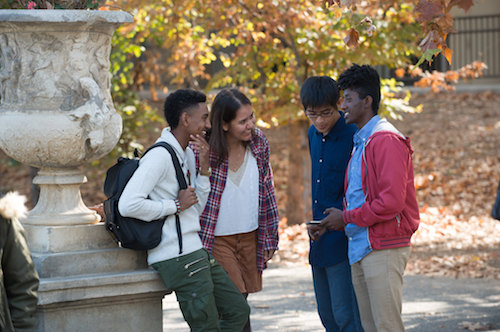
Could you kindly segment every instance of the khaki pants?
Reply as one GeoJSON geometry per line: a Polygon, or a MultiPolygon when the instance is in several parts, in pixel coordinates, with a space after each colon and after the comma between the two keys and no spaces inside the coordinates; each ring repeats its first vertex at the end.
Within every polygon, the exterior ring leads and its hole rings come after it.
{"type": "Polygon", "coordinates": [[[374,250],[362,259],[351,266],[352,272],[352,280],[358,304],[362,325],[365,332],[400,332],[404,331],[401,313],[402,311],[402,297],[403,275],[410,253],[410,247],[403,247],[394,249],[378,250],[374,250]]]}

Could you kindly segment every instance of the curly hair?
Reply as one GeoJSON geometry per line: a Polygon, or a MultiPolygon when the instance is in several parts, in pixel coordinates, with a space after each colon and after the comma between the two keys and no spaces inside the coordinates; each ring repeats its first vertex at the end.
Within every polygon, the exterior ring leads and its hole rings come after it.
{"type": "Polygon", "coordinates": [[[165,118],[169,126],[174,129],[178,126],[180,117],[182,113],[187,111],[191,108],[201,103],[205,103],[207,98],[205,94],[199,91],[192,89],[180,89],[168,95],[165,101],[164,106],[164,112],[165,118]]]}
{"type": "Polygon", "coordinates": [[[380,85],[380,79],[379,75],[375,69],[368,65],[363,65],[361,66],[354,64],[341,74],[338,79],[338,85],[342,90],[351,89],[357,92],[362,100],[367,96],[372,96],[372,109],[375,114],[377,114],[379,108],[381,96],[380,85]]]}

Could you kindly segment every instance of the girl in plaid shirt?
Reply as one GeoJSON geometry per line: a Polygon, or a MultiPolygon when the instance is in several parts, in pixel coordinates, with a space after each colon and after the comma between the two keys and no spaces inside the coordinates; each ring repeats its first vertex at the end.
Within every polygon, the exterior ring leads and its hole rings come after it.
{"type": "MultiPolygon", "coordinates": [[[[211,187],[207,203],[200,219],[201,228],[200,235],[203,244],[215,257],[228,273],[232,280],[245,297],[249,294],[262,290],[262,273],[278,246],[278,228],[279,218],[277,208],[271,167],[269,161],[270,152],[269,143],[262,131],[255,127],[255,119],[249,99],[237,89],[224,89],[218,93],[214,100],[210,115],[212,129],[209,140],[211,173],[210,178],[211,187]]],[[[243,331],[251,331],[249,320],[243,331]]]]}

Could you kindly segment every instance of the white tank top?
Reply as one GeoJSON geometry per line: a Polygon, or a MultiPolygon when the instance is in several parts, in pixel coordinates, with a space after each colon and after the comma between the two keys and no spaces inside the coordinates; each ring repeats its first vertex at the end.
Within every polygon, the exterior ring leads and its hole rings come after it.
{"type": "Polygon", "coordinates": [[[257,163],[249,148],[247,148],[243,163],[235,173],[229,169],[225,187],[221,198],[219,214],[215,229],[215,236],[232,235],[242,233],[247,233],[256,230],[258,226],[259,185],[259,175],[257,163]]]}

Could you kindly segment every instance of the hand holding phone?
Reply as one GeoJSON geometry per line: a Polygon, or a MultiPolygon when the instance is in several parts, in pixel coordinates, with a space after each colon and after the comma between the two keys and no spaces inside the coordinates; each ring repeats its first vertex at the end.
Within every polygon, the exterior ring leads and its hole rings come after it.
{"type": "Polygon", "coordinates": [[[318,225],[323,221],[321,220],[311,220],[307,222],[306,221],[306,225],[318,225]]]}
{"type": "Polygon", "coordinates": [[[308,233],[310,237],[313,241],[317,241],[320,237],[325,231],[326,230],[323,226],[322,228],[321,225],[322,220],[311,220],[307,222],[306,222],[308,233]]]}

